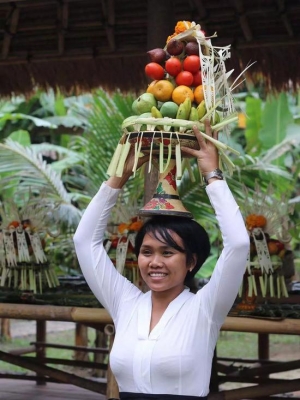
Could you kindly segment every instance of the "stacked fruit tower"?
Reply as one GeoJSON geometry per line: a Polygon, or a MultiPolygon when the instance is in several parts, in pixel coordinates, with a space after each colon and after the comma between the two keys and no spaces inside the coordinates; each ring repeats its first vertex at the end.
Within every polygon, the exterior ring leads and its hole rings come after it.
{"type": "Polygon", "coordinates": [[[176,159],[176,178],[180,179],[182,175],[182,163],[181,146],[197,148],[198,144],[192,129],[195,125],[199,128],[205,138],[215,143],[220,153],[220,167],[232,172],[234,165],[228,156],[228,152],[238,153],[220,140],[216,140],[204,134],[204,120],[209,119],[214,130],[218,131],[222,130],[226,134],[230,133],[230,127],[237,119],[237,114],[234,107],[232,92],[239,77],[230,85],[228,79],[233,71],[226,72],[225,62],[230,56],[230,46],[224,47],[213,47],[210,37],[206,37],[199,24],[187,21],[179,21],[176,26],[174,34],[168,37],[165,47],[148,50],[149,62],[145,67],[145,72],[150,82],[145,92],[135,99],[132,105],[133,115],[124,120],[122,126],[122,136],[115,152],[108,170],[109,175],[122,176],[125,161],[131,144],[135,144],[135,163],[133,169],[135,173],[138,158],[141,153],[150,153],[149,173],[151,169],[151,162],[153,154],[158,160],[160,174],[167,168],[172,158],[176,159]]]}

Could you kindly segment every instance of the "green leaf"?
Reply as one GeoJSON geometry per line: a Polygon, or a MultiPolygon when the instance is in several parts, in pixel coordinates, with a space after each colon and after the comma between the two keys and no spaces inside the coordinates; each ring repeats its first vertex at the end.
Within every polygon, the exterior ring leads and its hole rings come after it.
{"type": "Polygon", "coordinates": [[[10,113],[5,114],[1,113],[0,113],[0,123],[2,123],[8,121],[28,120],[31,120],[36,126],[41,127],[53,128],[57,128],[57,126],[49,122],[42,119],[19,113],[12,114],[10,113]]]}
{"type": "Polygon", "coordinates": [[[259,134],[259,139],[262,144],[263,150],[268,149],[275,145],[280,144],[286,136],[287,126],[293,122],[293,119],[289,108],[287,96],[285,93],[281,93],[278,97],[270,96],[267,101],[262,115],[262,128],[259,134]]]}
{"type": "Polygon", "coordinates": [[[261,146],[259,139],[259,131],[261,127],[262,103],[261,99],[250,97],[246,97],[246,106],[247,124],[245,132],[245,136],[247,144],[245,151],[254,154],[258,154],[261,146]]]}
{"type": "Polygon", "coordinates": [[[12,132],[9,136],[9,138],[19,143],[24,146],[28,146],[31,144],[31,140],[29,132],[25,130],[19,130],[12,132]]]}
{"type": "Polygon", "coordinates": [[[54,109],[57,116],[65,116],[67,112],[67,110],[64,103],[64,98],[59,92],[56,96],[56,97],[54,105],[54,109]]]}

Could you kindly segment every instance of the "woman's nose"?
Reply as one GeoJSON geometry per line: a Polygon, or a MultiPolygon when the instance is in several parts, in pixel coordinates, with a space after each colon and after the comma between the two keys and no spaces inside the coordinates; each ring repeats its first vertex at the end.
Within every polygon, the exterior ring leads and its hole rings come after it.
{"type": "Polygon", "coordinates": [[[153,257],[149,264],[149,267],[155,268],[159,268],[163,266],[163,263],[160,256],[158,255],[157,255],[153,257]]]}

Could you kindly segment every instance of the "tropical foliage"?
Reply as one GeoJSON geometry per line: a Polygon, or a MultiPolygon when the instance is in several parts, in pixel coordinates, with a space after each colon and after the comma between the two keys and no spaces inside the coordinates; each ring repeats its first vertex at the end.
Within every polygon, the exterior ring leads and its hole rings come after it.
{"type": "MultiPolygon", "coordinates": [[[[60,223],[61,235],[59,240],[49,243],[55,255],[55,262],[62,268],[78,268],[73,251],[72,234],[76,228],[82,212],[99,187],[100,183],[106,179],[106,170],[119,139],[121,122],[131,114],[132,94],[123,95],[119,91],[109,95],[101,89],[92,94],[68,98],[52,93],[39,93],[27,101],[19,98],[0,105],[0,122],[2,142],[0,144],[0,160],[1,196],[4,201],[12,196],[30,189],[35,192],[37,201],[42,194],[50,202],[55,203],[60,223]]],[[[252,191],[256,182],[265,190],[271,180],[277,189],[276,195],[280,196],[284,193],[291,203],[296,204],[294,221],[299,217],[299,172],[300,112],[298,98],[285,93],[263,100],[255,93],[239,93],[236,99],[238,108],[242,111],[239,125],[234,126],[230,138],[221,138],[240,152],[239,156],[230,155],[236,166],[233,175],[226,178],[238,201],[242,206],[244,193],[243,188],[244,184],[252,191]]],[[[215,219],[204,189],[200,185],[196,165],[192,160],[191,164],[194,180],[186,169],[182,179],[178,184],[181,197],[186,206],[201,223],[209,230],[214,244],[212,255],[201,274],[209,277],[219,249],[218,242],[220,238],[215,225],[215,219]]],[[[142,173],[131,179],[124,190],[124,202],[143,201],[144,186],[142,173]]],[[[296,225],[291,230],[293,235],[295,249],[298,245],[299,231],[296,225]]]]}

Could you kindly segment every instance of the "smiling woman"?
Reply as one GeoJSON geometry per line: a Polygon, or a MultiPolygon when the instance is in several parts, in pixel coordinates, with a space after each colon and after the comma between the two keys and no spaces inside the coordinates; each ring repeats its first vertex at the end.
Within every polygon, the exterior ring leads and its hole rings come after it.
{"type": "MultiPolygon", "coordinates": [[[[118,272],[109,258],[103,245],[103,239],[110,213],[122,188],[132,174],[135,149],[131,149],[126,160],[122,177],[111,177],[104,183],[86,210],[74,236],[74,243],[82,271],[91,289],[100,302],[108,311],[112,317],[116,328],[116,335],[110,357],[110,365],[118,383],[121,399],[134,399],[138,400],[153,399],[166,400],[170,398],[188,400],[206,398],[209,391],[209,387],[212,359],[220,328],[235,299],[244,273],[249,247],[249,238],[239,209],[218,167],[219,163],[218,151],[211,141],[206,141],[200,132],[194,127],[194,131],[200,150],[181,148],[185,153],[197,159],[199,170],[206,178],[207,184],[206,190],[215,212],[222,233],[224,246],[209,283],[195,294],[191,293],[185,282],[187,278],[194,276],[210,253],[209,239],[206,232],[198,223],[187,217],[164,215],[153,216],[145,223],[137,234],[135,248],[141,275],[150,290],[144,293],[118,272]]],[[[206,121],[206,134],[217,139],[217,133],[211,131],[210,125],[206,121]]],[[[147,161],[149,156],[143,156],[138,159],[138,168],[147,161]]]]}

